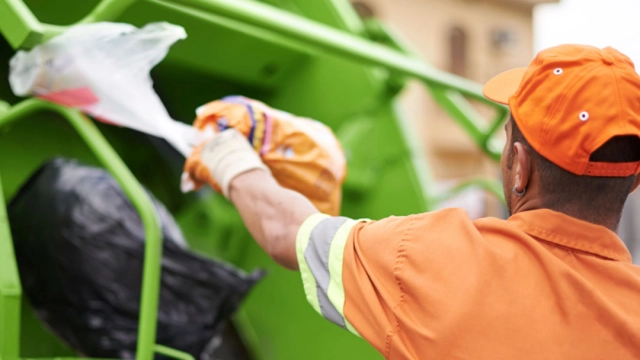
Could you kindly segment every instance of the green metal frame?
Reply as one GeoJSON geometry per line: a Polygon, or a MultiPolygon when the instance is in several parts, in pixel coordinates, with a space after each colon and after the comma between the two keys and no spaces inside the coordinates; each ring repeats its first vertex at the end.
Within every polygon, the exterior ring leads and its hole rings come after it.
{"type": "MultiPolygon", "coordinates": [[[[137,349],[136,358],[143,360],[152,360],[155,352],[183,360],[193,360],[190,355],[179,351],[155,344],[160,280],[160,271],[162,251],[162,231],[158,222],[155,209],[148,195],[115,151],[93,123],[79,111],[36,99],[28,99],[0,113],[0,128],[25,118],[35,113],[44,111],[56,113],[68,121],[98,160],[114,177],[138,212],[145,231],[145,253],[144,260],[137,349]]],[[[0,258],[4,267],[0,275],[0,324],[0,360],[14,360],[19,358],[19,312],[21,290],[3,198],[0,200],[0,258]]]]}
{"type": "Polygon", "coordinates": [[[19,347],[21,296],[22,292],[19,277],[6,211],[4,198],[0,190],[0,263],[3,264],[0,274],[0,359],[4,360],[6,359],[11,360],[19,358],[19,347]]]}
{"type": "MultiPolygon", "coordinates": [[[[383,67],[391,72],[398,83],[397,88],[401,88],[404,78],[414,78],[420,80],[429,91],[433,98],[485,153],[495,161],[500,159],[503,144],[494,136],[508,116],[508,108],[484,98],[480,85],[467,79],[436,69],[408,51],[406,44],[390,33],[381,23],[368,22],[366,30],[377,35],[384,44],[380,44],[310,20],[266,4],[256,2],[228,0],[144,0],[165,3],[177,3],[246,23],[299,42],[311,50],[328,52],[366,64],[383,67]],[[494,108],[496,113],[490,121],[485,120],[471,104],[469,98],[494,108]]],[[[0,0],[0,29],[8,38],[13,48],[29,48],[64,31],[66,27],[40,23],[22,0],[0,0]]],[[[102,0],[94,9],[76,24],[115,20],[130,7],[141,0],[102,0]]],[[[497,186],[485,180],[477,181],[472,180],[461,184],[465,188],[474,187],[487,190],[503,201],[503,193],[493,191],[497,186]]],[[[434,205],[438,197],[426,200],[434,205]]]]}
{"type": "MultiPolygon", "coordinates": [[[[420,80],[430,91],[436,101],[467,133],[480,148],[494,160],[500,159],[501,148],[491,139],[508,115],[508,109],[485,98],[478,84],[466,79],[437,69],[415,56],[408,55],[402,51],[350,34],[259,2],[228,0],[173,0],[168,2],[176,3],[244,22],[298,41],[316,50],[328,52],[366,64],[383,67],[397,75],[420,80]],[[489,105],[496,110],[495,116],[488,124],[469,102],[467,98],[489,105]]],[[[65,27],[40,23],[21,0],[0,0],[0,30],[4,33],[13,35],[8,38],[13,48],[28,48],[63,31],[65,27]],[[4,31],[10,27],[13,31],[4,31]]],[[[77,23],[88,23],[100,21],[113,21],[138,0],[103,0],[84,18],[77,23]]]]}

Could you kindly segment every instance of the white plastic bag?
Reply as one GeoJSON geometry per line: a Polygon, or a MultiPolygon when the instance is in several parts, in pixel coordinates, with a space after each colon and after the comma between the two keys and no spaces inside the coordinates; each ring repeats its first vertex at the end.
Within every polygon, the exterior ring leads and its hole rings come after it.
{"type": "Polygon", "coordinates": [[[62,34],[28,52],[20,51],[10,60],[10,84],[14,93],[19,96],[32,95],[57,103],[77,108],[101,121],[126,127],[164,138],[185,156],[190,154],[194,144],[199,138],[198,131],[191,126],[171,119],[161,101],[153,89],[149,71],[165,57],[170,46],[178,40],[186,38],[186,33],[182,27],[166,23],[151,23],[140,29],[128,24],[103,22],[73,26],[62,34]]]}

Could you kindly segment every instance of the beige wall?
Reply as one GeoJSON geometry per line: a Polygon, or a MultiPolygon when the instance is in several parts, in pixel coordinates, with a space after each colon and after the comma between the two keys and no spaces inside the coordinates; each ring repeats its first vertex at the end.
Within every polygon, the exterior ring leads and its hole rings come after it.
{"type": "Polygon", "coordinates": [[[468,77],[473,80],[483,82],[500,70],[522,65],[523,61],[528,62],[532,54],[532,27],[531,8],[524,9],[475,0],[367,0],[376,13],[377,16],[393,26],[402,34],[427,61],[439,68],[447,69],[449,64],[448,35],[451,28],[457,25],[463,27],[467,32],[470,56],[469,61],[470,67],[468,77]],[[512,51],[494,51],[492,45],[491,36],[493,29],[507,29],[512,31],[517,40],[512,51]]]}
{"type": "MultiPolygon", "coordinates": [[[[449,35],[452,28],[458,26],[465,30],[467,37],[467,70],[465,75],[472,80],[482,83],[499,73],[510,68],[527,65],[532,58],[532,6],[523,6],[521,1],[513,1],[516,5],[510,5],[500,1],[460,0],[367,0],[363,2],[372,8],[376,16],[399,32],[426,61],[443,70],[450,70],[450,48],[449,35]],[[492,33],[497,30],[508,31],[514,40],[511,47],[505,49],[494,46],[492,33]]],[[[481,174],[496,175],[497,169],[491,161],[487,160],[457,125],[443,113],[441,109],[433,103],[421,84],[412,83],[403,95],[403,107],[422,135],[423,143],[435,176],[440,179],[454,179],[481,174]]]]}
{"type": "MultiPolygon", "coordinates": [[[[450,33],[455,26],[464,29],[467,39],[467,66],[464,76],[482,84],[498,73],[514,67],[527,66],[533,57],[532,7],[535,3],[553,2],[557,0],[359,0],[373,10],[374,16],[382,20],[396,31],[412,46],[412,50],[436,67],[447,71],[451,70],[450,33]],[[510,34],[510,46],[496,46],[493,35],[495,31],[510,34]]],[[[413,120],[416,129],[420,134],[433,173],[437,179],[447,183],[475,176],[499,177],[499,165],[483,154],[457,124],[444,113],[431,99],[421,83],[410,83],[402,95],[402,108],[407,116],[413,120]]],[[[484,215],[500,215],[500,203],[492,196],[484,196],[484,215]]],[[[473,104],[483,113],[490,115],[492,110],[479,104],[473,104]]],[[[478,206],[477,202],[462,199],[463,206],[478,206]]]]}

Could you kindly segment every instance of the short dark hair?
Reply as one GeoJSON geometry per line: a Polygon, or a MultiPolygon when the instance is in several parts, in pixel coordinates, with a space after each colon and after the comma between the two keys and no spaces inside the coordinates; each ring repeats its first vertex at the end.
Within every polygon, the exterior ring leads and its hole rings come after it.
{"type": "MultiPolygon", "coordinates": [[[[514,154],[512,145],[516,142],[520,142],[527,148],[532,156],[533,165],[539,174],[541,203],[543,207],[571,215],[577,215],[584,220],[597,223],[601,218],[616,216],[618,220],[627,197],[636,179],[635,175],[624,177],[600,177],[576,175],[556,165],[542,156],[532,148],[511,116],[511,143],[508,154],[508,164],[512,164],[514,154]]],[[[611,139],[591,155],[590,161],[618,163],[640,161],[640,139],[636,136],[618,136],[611,139]]]]}

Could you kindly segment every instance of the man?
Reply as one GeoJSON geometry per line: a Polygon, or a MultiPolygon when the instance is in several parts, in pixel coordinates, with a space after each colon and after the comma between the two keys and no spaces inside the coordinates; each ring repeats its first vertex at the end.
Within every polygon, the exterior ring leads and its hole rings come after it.
{"type": "Polygon", "coordinates": [[[633,265],[629,253],[615,233],[626,197],[640,184],[640,80],[630,59],[613,49],[567,45],[542,51],[527,69],[516,69],[497,76],[484,87],[487,98],[510,106],[512,116],[506,125],[507,141],[501,162],[507,206],[511,215],[508,220],[485,218],[473,222],[459,209],[372,221],[323,216],[303,196],[279,186],[241,135],[233,130],[223,132],[189,158],[185,168],[191,176],[203,180],[217,179],[226,195],[238,209],[248,229],[264,250],[283,266],[301,271],[304,288],[311,305],[327,319],[366,339],[388,359],[524,359],[640,359],[640,268],[633,265]]]}

